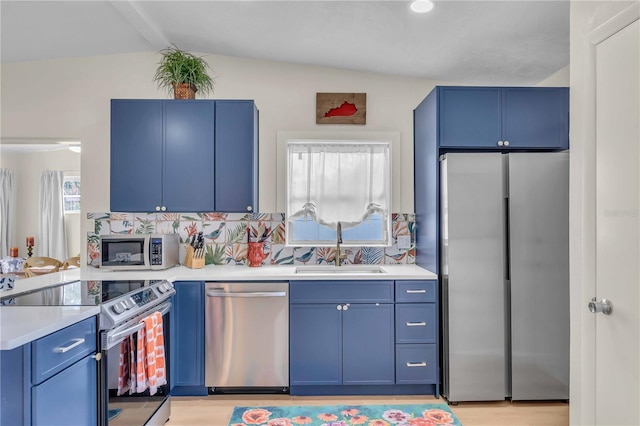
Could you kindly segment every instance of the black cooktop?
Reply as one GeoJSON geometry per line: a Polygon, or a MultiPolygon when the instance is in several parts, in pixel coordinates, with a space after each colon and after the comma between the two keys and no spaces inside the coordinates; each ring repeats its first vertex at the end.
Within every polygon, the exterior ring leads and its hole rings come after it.
{"type": "Polygon", "coordinates": [[[124,295],[158,281],[154,280],[114,280],[110,281],[104,280],[96,280],[94,281],[76,281],[42,289],[5,298],[0,299],[0,305],[35,306],[96,306],[124,295]]]}

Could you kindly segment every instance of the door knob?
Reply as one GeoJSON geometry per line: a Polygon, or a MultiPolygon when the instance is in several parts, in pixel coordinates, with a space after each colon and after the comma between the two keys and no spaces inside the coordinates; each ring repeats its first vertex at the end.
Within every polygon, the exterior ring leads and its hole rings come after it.
{"type": "Polygon", "coordinates": [[[612,302],[606,299],[602,299],[599,303],[594,296],[591,302],[589,302],[588,306],[590,313],[597,313],[601,312],[606,315],[610,315],[612,311],[613,307],[612,302]]]}

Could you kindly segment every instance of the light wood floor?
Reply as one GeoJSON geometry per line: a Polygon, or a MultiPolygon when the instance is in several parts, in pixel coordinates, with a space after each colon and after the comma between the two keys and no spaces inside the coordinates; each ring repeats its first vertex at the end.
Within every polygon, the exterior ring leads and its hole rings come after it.
{"type": "MultiPolygon", "coordinates": [[[[373,396],[325,397],[301,397],[285,395],[215,395],[204,397],[172,397],[171,408],[171,418],[165,425],[172,426],[200,425],[215,426],[226,426],[233,410],[234,406],[322,405],[347,404],[385,404],[392,403],[405,404],[428,403],[444,403],[443,399],[421,396],[373,396]]],[[[511,403],[506,401],[494,403],[462,403],[449,407],[465,426],[565,426],[569,424],[569,404],[564,402],[519,402],[511,403]]]]}

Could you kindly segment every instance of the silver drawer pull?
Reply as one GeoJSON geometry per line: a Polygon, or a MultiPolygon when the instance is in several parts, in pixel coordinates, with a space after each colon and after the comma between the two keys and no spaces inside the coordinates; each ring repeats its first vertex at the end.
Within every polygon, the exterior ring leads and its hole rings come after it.
{"type": "Polygon", "coordinates": [[[65,353],[74,348],[78,346],[83,344],[86,340],[83,338],[75,338],[77,339],[73,339],[73,343],[68,346],[64,347],[59,347],[54,349],[54,352],[61,353],[65,353]]]}
{"type": "Polygon", "coordinates": [[[406,365],[408,367],[426,367],[427,365],[427,363],[426,362],[422,362],[416,363],[407,362],[406,365]]]}
{"type": "Polygon", "coordinates": [[[406,322],[406,326],[410,327],[413,326],[426,326],[426,322],[406,322]]]}
{"type": "Polygon", "coordinates": [[[406,290],[406,293],[409,294],[422,294],[426,293],[426,289],[422,289],[420,290],[406,290]]]}

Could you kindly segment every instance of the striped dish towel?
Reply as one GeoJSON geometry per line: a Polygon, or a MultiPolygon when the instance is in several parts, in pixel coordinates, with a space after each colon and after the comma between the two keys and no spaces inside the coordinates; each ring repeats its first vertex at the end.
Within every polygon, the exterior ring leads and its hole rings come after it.
{"type": "Polygon", "coordinates": [[[136,376],[137,386],[136,392],[141,392],[149,388],[150,395],[154,395],[157,391],[158,387],[166,384],[166,373],[163,330],[163,321],[162,316],[158,311],[141,320],[145,323],[143,329],[138,332],[137,372],[136,376]]]}
{"type": "Polygon", "coordinates": [[[118,396],[122,395],[130,389],[131,378],[130,371],[131,362],[130,355],[130,340],[128,336],[120,343],[119,366],[118,384],[117,393],[118,396]]]}

